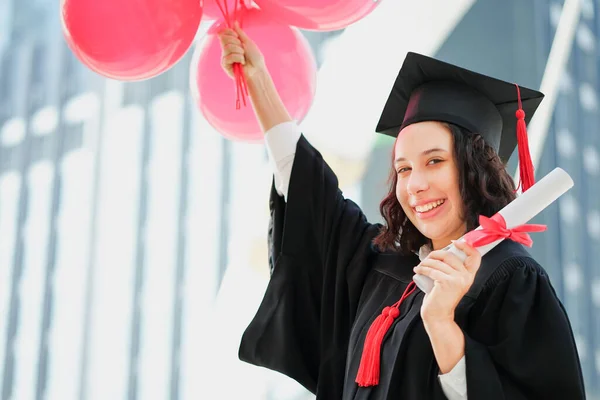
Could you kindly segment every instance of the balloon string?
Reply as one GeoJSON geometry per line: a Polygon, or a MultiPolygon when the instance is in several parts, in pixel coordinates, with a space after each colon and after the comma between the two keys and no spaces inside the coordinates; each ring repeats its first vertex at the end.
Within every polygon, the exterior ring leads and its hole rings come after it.
{"type": "MultiPolygon", "coordinates": [[[[249,97],[248,89],[246,79],[244,74],[240,72],[241,80],[241,85],[244,91],[245,98],[243,95],[242,98],[244,101],[244,106],[246,106],[245,97],[249,97]]],[[[244,14],[242,12],[239,17],[239,22],[240,28],[243,28],[243,18],[244,14]]],[[[235,10],[234,11],[234,18],[237,20],[236,12],[237,10],[237,0],[236,1],[236,10],[235,10]]],[[[244,1],[242,0],[240,5],[241,7],[245,7],[244,1]]],[[[241,70],[241,65],[240,68],[241,70]]]]}
{"type": "MultiPolygon", "coordinates": [[[[246,96],[248,96],[247,84],[243,73],[241,63],[234,63],[233,66],[236,84],[236,109],[241,109],[240,98],[241,98],[243,102],[244,106],[246,106],[246,96]]],[[[229,28],[233,28],[233,24],[230,18],[230,15],[227,3],[227,0],[223,0],[223,4],[221,4],[220,0],[215,0],[224,18],[226,23],[229,28]]],[[[233,16],[234,18],[233,22],[237,21],[237,6],[238,0],[235,0],[233,16]]],[[[242,24],[240,21],[240,27],[242,24]]]]}
{"type": "MultiPolygon", "coordinates": [[[[238,64],[236,64],[238,68],[239,72],[239,79],[237,84],[238,88],[238,93],[241,92],[241,97],[245,108],[247,106],[246,101],[246,96],[248,95],[245,77],[243,73],[242,66],[238,64]]],[[[238,4],[238,0],[235,0],[233,17],[234,21],[238,21],[241,28],[242,22],[238,20],[237,15],[238,4]]],[[[236,108],[238,109],[240,108],[239,103],[239,94],[236,104],[236,108]]],[[[242,3],[243,6],[243,0],[242,3]]]]}
{"type": "MultiPolygon", "coordinates": [[[[242,95],[242,99],[244,103],[244,106],[246,106],[246,97],[249,97],[248,88],[246,78],[243,72],[242,67],[243,66],[239,65],[240,73],[240,85],[243,91],[242,95]]],[[[244,14],[241,12],[238,18],[237,13],[237,0],[236,1],[236,8],[234,11],[234,18],[239,22],[240,28],[243,28],[243,20],[244,14]]],[[[242,0],[240,2],[240,7],[245,7],[244,1],[242,0]]]]}

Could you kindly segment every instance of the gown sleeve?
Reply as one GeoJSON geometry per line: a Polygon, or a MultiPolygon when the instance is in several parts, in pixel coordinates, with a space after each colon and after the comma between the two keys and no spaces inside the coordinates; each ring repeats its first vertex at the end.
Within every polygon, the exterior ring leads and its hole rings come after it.
{"type": "Polygon", "coordinates": [[[475,303],[473,311],[478,310],[470,326],[465,333],[465,351],[468,400],[522,399],[566,399],[577,400],[586,398],[579,358],[568,317],[545,272],[534,260],[522,256],[505,261],[490,279],[481,294],[485,301],[475,303]]]}
{"type": "Polygon", "coordinates": [[[377,230],[376,226],[368,223],[365,216],[356,204],[344,198],[338,186],[337,178],[317,151],[302,135],[298,141],[289,184],[287,203],[272,186],[269,204],[271,215],[268,238],[271,277],[259,309],[242,336],[239,354],[240,360],[280,372],[296,380],[311,392],[316,393],[318,385],[322,398],[341,398],[349,336],[364,279],[367,271],[367,262],[361,262],[369,252],[371,240],[377,230]]]}

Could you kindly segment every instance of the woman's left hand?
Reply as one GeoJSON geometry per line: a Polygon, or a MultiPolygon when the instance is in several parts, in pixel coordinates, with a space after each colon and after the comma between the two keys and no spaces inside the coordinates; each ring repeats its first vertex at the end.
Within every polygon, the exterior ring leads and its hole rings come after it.
{"type": "Polygon", "coordinates": [[[431,278],[434,282],[434,288],[425,296],[421,309],[421,315],[424,322],[429,323],[454,321],[454,310],[462,298],[468,291],[472,284],[481,263],[481,255],[475,248],[463,242],[454,242],[455,247],[464,252],[467,256],[464,263],[455,255],[447,251],[432,251],[418,266],[414,268],[414,272],[431,278]]]}

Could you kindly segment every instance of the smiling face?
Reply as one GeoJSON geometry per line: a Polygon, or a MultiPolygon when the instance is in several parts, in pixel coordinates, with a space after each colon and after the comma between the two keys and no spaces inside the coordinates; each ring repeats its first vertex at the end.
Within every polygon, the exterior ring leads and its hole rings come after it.
{"type": "Polygon", "coordinates": [[[426,237],[431,239],[434,249],[440,249],[449,244],[451,240],[457,239],[466,232],[466,224],[462,216],[463,203],[459,185],[459,175],[454,154],[452,136],[448,128],[437,122],[420,122],[408,126],[399,133],[394,150],[395,158],[394,167],[397,174],[396,196],[406,215],[415,227],[426,237]]]}

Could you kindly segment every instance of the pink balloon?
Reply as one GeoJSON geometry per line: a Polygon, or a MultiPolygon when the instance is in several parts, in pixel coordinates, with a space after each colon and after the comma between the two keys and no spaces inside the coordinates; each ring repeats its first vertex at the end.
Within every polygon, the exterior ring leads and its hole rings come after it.
{"type": "MultiPolygon", "coordinates": [[[[288,111],[295,120],[300,121],[305,117],[312,103],[316,87],[316,62],[309,44],[298,29],[274,22],[261,12],[255,9],[245,11],[243,29],[261,50],[276,87],[288,111]]],[[[190,69],[190,82],[191,90],[200,110],[209,123],[226,138],[249,143],[263,142],[263,135],[248,98],[247,106],[236,109],[236,88],[235,81],[228,77],[221,67],[221,49],[218,36],[215,32],[219,32],[223,26],[223,21],[216,21],[195,52],[190,69]]]]}
{"type": "Polygon", "coordinates": [[[223,7],[227,4],[227,9],[224,8],[224,11],[228,11],[230,16],[233,16],[236,3],[239,9],[241,3],[248,8],[252,6],[252,0],[203,0],[203,7],[204,17],[209,20],[219,20],[223,18],[223,14],[217,3],[218,3],[223,7]]]}
{"type": "Polygon", "coordinates": [[[372,12],[383,0],[255,0],[255,3],[263,10],[282,23],[288,24],[303,29],[317,31],[330,31],[342,29],[363,18],[372,12]]]}
{"type": "Polygon", "coordinates": [[[104,76],[118,80],[131,81],[143,80],[159,75],[177,63],[190,47],[194,39],[202,17],[202,9],[199,0],[138,0],[134,1],[116,0],[61,0],[61,17],[64,35],[69,46],[81,62],[94,71],[104,76]]]}

